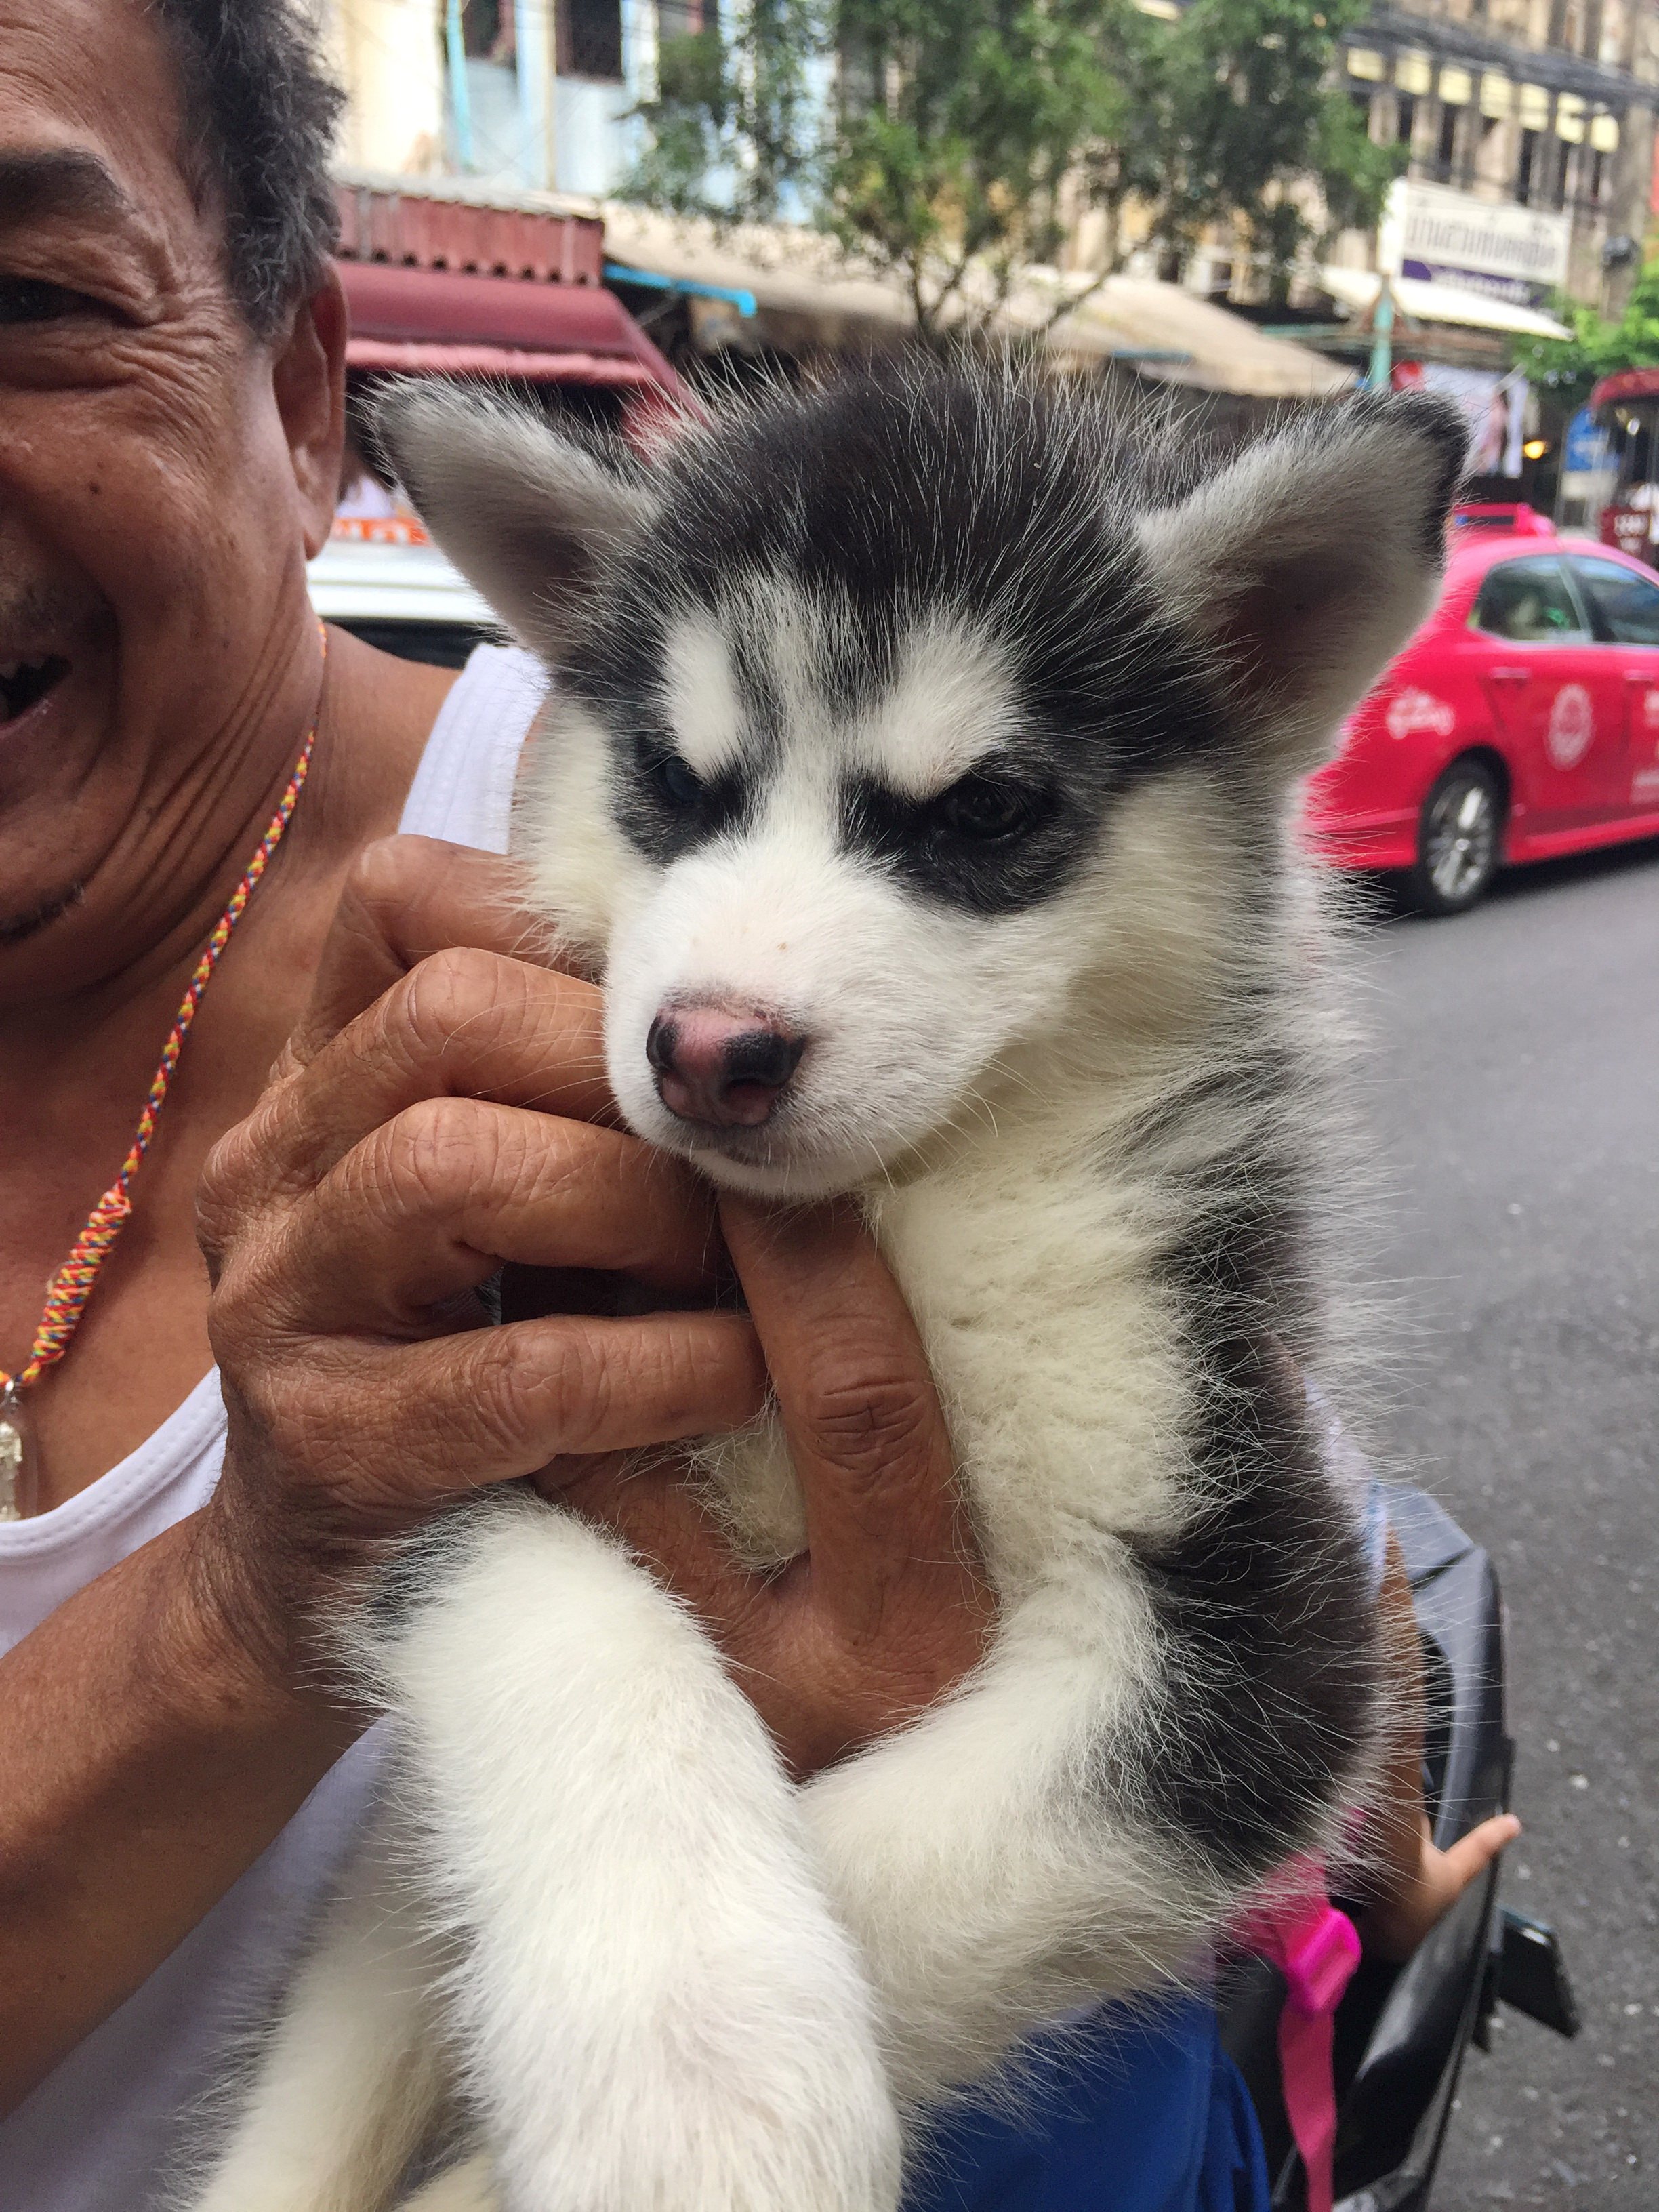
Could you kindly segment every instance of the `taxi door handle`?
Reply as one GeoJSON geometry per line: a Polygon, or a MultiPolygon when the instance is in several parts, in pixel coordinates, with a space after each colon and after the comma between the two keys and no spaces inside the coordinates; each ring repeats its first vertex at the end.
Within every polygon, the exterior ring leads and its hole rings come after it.
{"type": "Polygon", "coordinates": [[[1651,675],[1632,671],[1626,671],[1625,681],[1632,686],[1659,688],[1659,675],[1651,675]]]}
{"type": "Polygon", "coordinates": [[[1490,672],[1492,680],[1496,682],[1520,684],[1530,682],[1531,671],[1524,667],[1495,667],[1490,672]]]}

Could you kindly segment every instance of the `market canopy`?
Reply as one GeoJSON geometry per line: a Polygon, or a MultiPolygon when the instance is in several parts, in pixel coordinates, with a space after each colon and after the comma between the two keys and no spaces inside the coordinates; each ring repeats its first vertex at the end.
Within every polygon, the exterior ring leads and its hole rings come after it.
{"type": "MultiPolygon", "coordinates": [[[[1554,339],[1571,338],[1573,332],[1554,318],[1539,310],[1441,283],[1397,276],[1391,282],[1397,312],[1413,321],[1441,323],[1476,329],[1554,339]]],[[[1378,273],[1326,264],[1320,272],[1320,286],[1338,303],[1364,314],[1374,307],[1382,282],[1378,273]]]]}
{"type": "Polygon", "coordinates": [[[623,389],[659,386],[678,394],[681,380],[611,292],[596,285],[568,285],[415,267],[343,261],[338,267],[351,314],[347,357],[350,368],[414,373],[495,376],[623,389]]]}
{"type": "Polygon", "coordinates": [[[1291,340],[1268,336],[1247,319],[1176,283],[1115,275],[1054,325],[1048,343],[1060,350],[1103,354],[1130,362],[1142,374],[1174,383],[1268,400],[1334,397],[1353,385],[1353,372],[1291,340]]]}
{"type": "MultiPolygon", "coordinates": [[[[1091,278],[1035,268],[998,307],[988,270],[971,270],[963,287],[967,311],[995,307],[991,327],[1008,338],[1038,338],[1057,356],[1091,366],[1113,360],[1148,376],[1206,390],[1272,399],[1330,397],[1349,387],[1352,372],[1291,341],[1268,337],[1244,318],[1176,284],[1116,275],[1096,288],[1091,278]]],[[[915,307],[899,276],[849,258],[825,234],[799,226],[745,224],[728,227],[614,203],[605,205],[606,257],[686,289],[752,296],[753,320],[725,308],[717,326],[722,340],[741,338],[740,319],[760,343],[787,353],[871,349],[901,342],[915,328],[915,307]]]]}

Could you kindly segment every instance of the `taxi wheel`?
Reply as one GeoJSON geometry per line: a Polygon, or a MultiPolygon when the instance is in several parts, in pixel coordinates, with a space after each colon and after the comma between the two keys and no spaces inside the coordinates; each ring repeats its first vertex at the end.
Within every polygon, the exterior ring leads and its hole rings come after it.
{"type": "Polygon", "coordinates": [[[1407,881],[1407,897],[1419,912],[1444,916],[1467,910],[1484,895],[1498,870],[1504,809],[1498,780],[1483,763],[1471,758],[1454,762],[1438,779],[1424,802],[1419,827],[1419,860],[1407,881]]]}

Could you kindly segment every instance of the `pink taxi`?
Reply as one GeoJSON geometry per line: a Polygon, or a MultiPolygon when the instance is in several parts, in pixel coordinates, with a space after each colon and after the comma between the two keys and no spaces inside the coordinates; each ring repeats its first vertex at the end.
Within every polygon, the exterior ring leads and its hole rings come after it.
{"type": "Polygon", "coordinates": [[[1432,914],[1462,911],[1483,895],[1498,868],[1659,834],[1659,575],[1636,559],[1588,540],[1559,538],[1546,519],[1525,507],[1460,509],[1440,604],[1348,722],[1340,755],[1307,786],[1303,833],[1317,857],[1340,868],[1403,872],[1414,904],[1432,914]]]}

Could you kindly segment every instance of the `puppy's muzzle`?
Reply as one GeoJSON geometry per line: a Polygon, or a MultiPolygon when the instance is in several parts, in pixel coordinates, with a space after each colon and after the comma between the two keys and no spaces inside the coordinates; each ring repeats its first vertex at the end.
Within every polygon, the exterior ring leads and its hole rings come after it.
{"type": "Polygon", "coordinates": [[[793,1078],[808,1040],[773,1015],[702,1004],[665,1007],[654,1017],[647,1036],[646,1052],[663,1105],[679,1120],[715,1127],[756,1127],[769,1121],[793,1078]]]}

